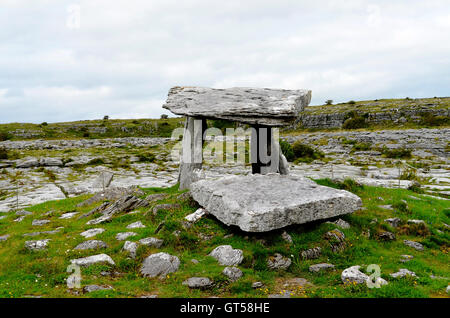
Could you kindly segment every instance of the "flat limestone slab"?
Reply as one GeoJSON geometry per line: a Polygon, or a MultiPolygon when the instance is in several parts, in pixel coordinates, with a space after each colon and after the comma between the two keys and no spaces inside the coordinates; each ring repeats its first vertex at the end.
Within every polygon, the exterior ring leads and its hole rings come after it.
{"type": "Polygon", "coordinates": [[[309,105],[311,98],[311,91],[302,89],[296,90],[239,87],[223,89],[217,89],[202,87],[174,87],[170,89],[166,103],[162,106],[175,114],[180,115],[204,118],[221,119],[225,119],[250,124],[255,124],[271,126],[283,126],[289,124],[298,117],[305,107],[309,105]]]}
{"type": "Polygon", "coordinates": [[[311,180],[296,176],[273,174],[262,175],[258,174],[253,175],[224,177],[215,179],[204,179],[191,184],[191,194],[194,199],[211,214],[227,225],[235,225],[248,232],[263,232],[281,228],[293,224],[300,224],[350,213],[362,207],[362,201],[358,196],[346,191],[318,185],[311,180]]]}

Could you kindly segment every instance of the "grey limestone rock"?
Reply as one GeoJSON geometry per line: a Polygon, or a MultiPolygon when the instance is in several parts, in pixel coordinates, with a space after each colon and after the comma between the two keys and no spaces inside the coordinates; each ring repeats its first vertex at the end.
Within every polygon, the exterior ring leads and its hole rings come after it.
{"type": "Polygon", "coordinates": [[[98,240],[89,240],[82,243],[81,243],[74,248],[76,250],[90,250],[95,249],[106,248],[108,247],[106,243],[102,241],[98,240]]]}
{"type": "Polygon", "coordinates": [[[178,257],[165,253],[161,252],[159,253],[153,254],[147,257],[144,261],[141,267],[140,271],[143,276],[148,277],[156,277],[158,276],[163,277],[170,273],[175,272],[178,270],[180,263],[178,257]]]}
{"type": "Polygon", "coordinates": [[[231,245],[223,245],[216,247],[209,255],[215,258],[221,265],[232,266],[237,265],[241,263],[243,259],[243,254],[242,250],[237,249],[233,249],[231,245]]]}

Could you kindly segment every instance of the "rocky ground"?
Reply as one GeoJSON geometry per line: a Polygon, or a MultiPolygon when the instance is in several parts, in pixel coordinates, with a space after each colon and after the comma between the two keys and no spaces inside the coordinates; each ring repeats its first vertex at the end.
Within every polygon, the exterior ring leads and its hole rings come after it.
{"type": "MultiPolygon", "coordinates": [[[[171,160],[170,153],[174,144],[169,138],[127,138],[62,140],[40,140],[6,141],[0,142],[0,148],[5,148],[11,155],[9,160],[0,160],[0,211],[4,212],[52,200],[62,199],[96,192],[108,187],[119,187],[137,185],[144,187],[169,187],[177,183],[178,163],[171,160]]],[[[323,152],[325,157],[309,163],[290,163],[291,173],[316,179],[327,178],[338,180],[350,178],[362,184],[378,186],[408,188],[417,180],[429,194],[447,197],[450,193],[450,179],[449,152],[450,128],[441,129],[419,129],[372,131],[349,131],[290,134],[281,137],[291,143],[299,140],[323,152]],[[389,158],[382,154],[383,149],[412,149],[412,158],[389,158]]],[[[249,165],[218,164],[205,166],[206,177],[230,174],[247,174],[251,170],[249,165]]]]}

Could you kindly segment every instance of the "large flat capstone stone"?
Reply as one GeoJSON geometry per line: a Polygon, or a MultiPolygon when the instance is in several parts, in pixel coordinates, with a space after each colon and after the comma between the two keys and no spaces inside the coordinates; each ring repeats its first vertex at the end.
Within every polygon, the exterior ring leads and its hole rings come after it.
{"type": "Polygon", "coordinates": [[[297,118],[306,106],[310,103],[311,97],[311,91],[302,89],[296,90],[239,87],[223,89],[218,89],[202,87],[174,87],[170,89],[166,103],[162,106],[175,114],[202,118],[223,119],[241,122],[254,125],[255,124],[270,126],[283,126],[288,124],[297,118]]]}
{"type": "Polygon", "coordinates": [[[191,196],[211,214],[227,225],[235,225],[247,232],[263,232],[285,227],[292,224],[300,224],[322,219],[326,219],[345,214],[351,213],[361,207],[362,201],[358,196],[346,191],[318,185],[311,180],[296,176],[273,174],[262,175],[258,174],[225,177],[214,179],[204,179],[191,184],[191,196]]]}

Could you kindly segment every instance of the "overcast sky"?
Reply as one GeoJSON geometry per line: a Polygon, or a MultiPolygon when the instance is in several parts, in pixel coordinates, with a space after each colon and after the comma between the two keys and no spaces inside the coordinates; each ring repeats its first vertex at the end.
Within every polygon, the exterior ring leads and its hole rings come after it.
{"type": "Polygon", "coordinates": [[[312,89],[312,105],[323,104],[327,98],[336,102],[382,98],[450,96],[450,0],[371,1],[357,0],[334,1],[330,0],[303,1],[299,0],[200,0],[196,1],[166,0],[157,1],[145,0],[0,0],[0,122],[51,122],[101,118],[105,115],[115,118],[133,118],[156,117],[168,112],[161,108],[171,86],[204,86],[220,88],[239,86],[298,89],[312,89]]]}

